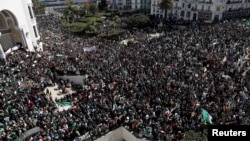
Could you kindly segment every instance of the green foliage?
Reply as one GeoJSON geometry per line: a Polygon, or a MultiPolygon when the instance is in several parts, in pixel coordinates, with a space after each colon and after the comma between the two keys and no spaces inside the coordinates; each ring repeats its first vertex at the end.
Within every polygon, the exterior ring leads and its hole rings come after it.
{"type": "Polygon", "coordinates": [[[98,7],[95,3],[91,3],[89,6],[89,9],[88,9],[90,13],[95,15],[98,11],[98,7]]]}
{"type": "Polygon", "coordinates": [[[86,23],[78,22],[74,22],[68,26],[70,32],[77,33],[84,32],[86,29],[88,25],[86,23]]]}
{"type": "Polygon", "coordinates": [[[140,14],[135,14],[129,17],[126,22],[129,27],[143,28],[149,26],[151,23],[150,18],[146,15],[139,13],[140,14]]]}
{"type": "Polygon", "coordinates": [[[112,15],[112,13],[106,13],[102,15],[106,17],[111,17],[112,15]]]}
{"type": "Polygon", "coordinates": [[[192,141],[190,140],[195,141],[206,141],[207,137],[207,125],[202,124],[202,125],[199,126],[201,127],[198,127],[193,130],[189,130],[189,131],[185,133],[185,137],[180,141],[192,141]]]}
{"type": "Polygon", "coordinates": [[[94,22],[92,21],[96,22],[101,23],[103,22],[103,19],[101,17],[89,16],[88,17],[82,18],[77,21],[80,22],[85,22],[83,23],[94,22]]]}
{"type": "Polygon", "coordinates": [[[45,12],[45,4],[41,2],[38,0],[32,0],[34,13],[37,14],[44,14],[45,12]]]}
{"type": "Polygon", "coordinates": [[[205,133],[208,131],[204,131],[204,133],[203,133],[199,131],[191,130],[187,132],[186,135],[181,141],[205,141],[207,138],[206,139],[207,135],[205,133]]]}
{"type": "Polygon", "coordinates": [[[171,0],[161,0],[160,4],[159,5],[160,9],[164,10],[168,10],[172,8],[173,6],[173,1],[171,0]]]}
{"type": "Polygon", "coordinates": [[[116,15],[116,17],[115,15],[112,19],[115,23],[120,24],[121,22],[121,18],[120,17],[116,15]]]}
{"type": "Polygon", "coordinates": [[[125,31],[124,29],[117,29],[112,31],[111,31],[107,33],[100,34],[99,36],[102,38],[112,39],[122,35],[126,32],[125,31]]]}
{"type": "Polygon", "coordinates": [[[73,5],[73,2],[75,1],[71,0],[65,0],[65,3],[69,6],[73,5]]]}
{"type": "Polygon", "coordinates": [[[116,9],[108,9],[107,8],[106,13],[115,13],[119,11],[116,9]]]}

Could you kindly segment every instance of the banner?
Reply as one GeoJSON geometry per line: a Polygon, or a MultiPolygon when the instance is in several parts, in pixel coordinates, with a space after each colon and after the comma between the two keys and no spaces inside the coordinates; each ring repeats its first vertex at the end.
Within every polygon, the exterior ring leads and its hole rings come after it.
{"type": "Polygon", "coordinates": [[[42,131],[43,130],[39,127],[35,127],[23,133],[21,137],[15,140],[16,141],[22,141],[26,139],[28,137],[32,136],[32,135],[42,131]]]}
{"type": "Polygon", "coordinates": [[[66,110],[70,109],[71,108],[72,108],[71,102],[56,102],[56,104],[58,108],[58,109],[60,112],[66,110]]]}
{"type": "Polygon", "coordinates": [[[89,52],[96,51],[97,47],[96,49],[96,46],[91,46],[93,47],[85,47],[83,48],[84,52],[89,52]]]}

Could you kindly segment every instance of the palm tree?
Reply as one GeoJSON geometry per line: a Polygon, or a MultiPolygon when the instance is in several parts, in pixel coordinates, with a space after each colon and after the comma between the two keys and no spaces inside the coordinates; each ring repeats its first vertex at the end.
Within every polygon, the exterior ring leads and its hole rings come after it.
{"type": "Polygon", "coordinates": [[[161,2],[159,4],[159,8],[165,11],[165,17],[167,13],[167,9],[168,10],[172,9],[173,5],[173,0],[161,0],[161,2]]]}

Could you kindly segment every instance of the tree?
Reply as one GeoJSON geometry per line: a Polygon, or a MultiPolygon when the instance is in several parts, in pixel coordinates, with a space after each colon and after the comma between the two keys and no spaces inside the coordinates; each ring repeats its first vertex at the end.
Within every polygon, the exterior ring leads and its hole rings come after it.
{"type": "Polygon", "coordinates": [[[101,10],[105,10],[107,8],[107,4],[106,0],[100,0],[102,1],[98,4],[98,8],[101,10]]]}
{"type": "Polygon", "coordinates": [[[111,23],[113,28],[116,28],[118,24],[119,25],[121,22],[121,18],[120,17],[116,15],[116,17],[115,15],[112,19],[112,23],[111,23]]]}
{"type": "Polygon", "coordinates": [[[146,15],[139,13],[140,14],[135,14],[131,16],[127,19],[127,25],[130,27],[143,28],[149,26],[151,23],[150,18],[146,15]]]}
{"type": "Polygon", "coordinates": [[[74,2],[73,0],[65,0],[66,5],[71,6],[75,3],[74,2]]]}
{"type": "Polygon", "coordinates": [[[98,8],[96,4],[95,3],[91,3],[89,6],[89,12],[93,14],[94,16],[97,11],[98,13],[98,8]]]}
{"type": "Polygon", "coordinates": [[[161,2],[159,4],[160,9],[165,10],[165,16],[167,12],[167,10],[168,10],[172,8],[173,6],[173,1],[171,0],[161,0],[161,2]]]}
{"type": "Polygon", "coordinates": [[[32,0],[34,12],[36,14],[44,13],[43,14],[45,13],[45,4],[41,2],[38,0],[32,0]]]}
{"type": "Polygon", "coordinates": [[[67,5],[69,6],[65,9],[64,13],[64,17],[66,20],[66,21],[70,23],[73,22],[74,18],[74,16],[73,7],[71,5],[67,5]]]}

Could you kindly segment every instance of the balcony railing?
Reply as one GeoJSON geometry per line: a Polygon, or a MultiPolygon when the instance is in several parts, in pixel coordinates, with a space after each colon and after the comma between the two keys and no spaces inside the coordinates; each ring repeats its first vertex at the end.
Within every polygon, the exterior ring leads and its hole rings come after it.
{"type": "Polygon", "coordinates": [[[197,11],[197,8],[193,8],[195,7],[191,8],[192,11],[197,11]]]}
{"type": "Polygon", "coordinates": [[[181,9],[181,7],[173,7],[173,9],[181,9]]]}
{"type": "Polygon", "coordinates": [[[152,4],[152,6],[159,6],[159,4],[152,4]]]}
{"type": "Polygon", "coordinates": [[[231,4],[242,3],[244,1],[232,1],[230,0],[225,3],[227,4],[231,4]]]}
{"type": "Polygon", "coordinates": [[[207,9],[206,10],[204,9],[197,9],[197,11],[207,13],[212,13],[212,11],[207,9]]]}
{"type": "Polygon", "coordinates": [[[198,1],[198,3],[209,4],[213,4],[213,2],[211,1],[198,1]]]}
{"type": "Polygon", "coordinates": [[[190,3],[194,3],[198,1],[196,0],[183,0],[183,2],[190,3]]]}

